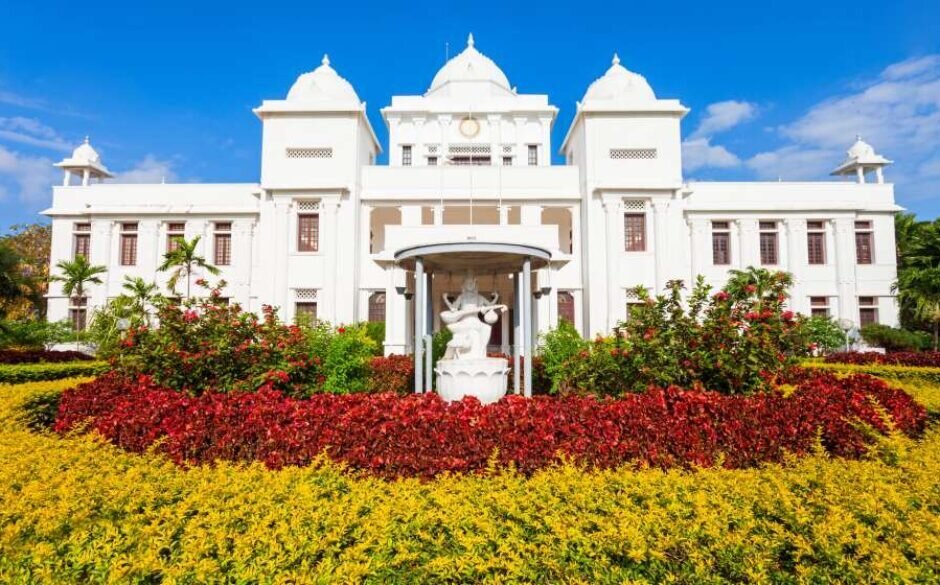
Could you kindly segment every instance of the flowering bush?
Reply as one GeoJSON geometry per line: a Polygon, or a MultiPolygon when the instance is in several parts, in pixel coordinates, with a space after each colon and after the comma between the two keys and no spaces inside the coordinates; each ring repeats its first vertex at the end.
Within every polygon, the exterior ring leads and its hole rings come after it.
{"type": "Polygon", "coordinates": [[[374,357],[370,363],[370,373],[368,383],[368,391],[373,393],[388,392],[404,395],[414,392],[414,360],[413,356],[395,355],[384,357],[374,357]]]}
{"type": "Polygon", "coordinates": [[[112,374],[62,394],[55,430],[65,433],[86,421],[112,443],[137,453],[155,447],[180,464],[197,464],[216,460],[261,461],[272,468],[306,464],[325,451],[332,460],[382,476],[433,476],[440,473],[484,470],[491,458],[529,473],[556,462],[560,454],[587,465],[607,468],[629,463],[659,467],[700,466],[748,467],[782,459],[786,453],[805,454],[816,448],[817,440],[834,456],[857,457],[865,453],[875,433],[886,434],[893,427],[911,436],[922,432],[927,414],[908,395],[868,376],[837,377],[830,373],[798,373],[792,381],[798,386],[793,394],[768,393],[745,397],[661,387],[615,400],[590,397],[510,397],[486,407],[472,398],[447,405],[436,394],[399,396],[394,394],[314,395],[307,399],[289,398],[269,384],[257,392],[207,393],[195,397],[157,386],[148,376],[130,382],[112,374]]]}
{"type": "Polygon", "coordinates": [[[835,363],[865,365],[873,364],[880,365],[891,365],[921,367],[940,367],[940,352],[899,352],[883,354],[872,352],[842,352],[828,355],[824,360],[828,363],[835,363]]]}
{"type": "Polygon", "coordinates": [[[0,364],[52,363],[58,363],[76,361],[89,361],[94,358],[84,353],[76,351],[58,351],[36,350],[0,350],[0,364]]]}
{"type": "MultiPolygon", "coordinates": [[[[305,396],[315,392],[356,392],[365,390],[375,344],[361,326],[333,328],[326,324],[307,326],[283,324],[278,318],[275,309],[265,305],[261,317],[220,301],[220,288],[211,289],[208,297],[188,301],[182,305],[171,302],[159,303],[157,315],[160,327],[132,327],[122,338],[120,351],[112,360],[115,370],[127,376],[149,376],[158,385],[197,396],[209,389],[218,392],[252,390],[266,385],[292,396],[305,396]]],[[[197,281],[197,285],[207,287],[203,281],[197,281]]]]}
{"type": "Polygon", "coordinates": [[[632,309],[630,317],[611,338],[598,338],[574,357],[565,362],[566,378],[558,387],[562,392],[610,395],[644,391],[650,385],[664,386],[703,387],[727,394],[745,394],[773,388],[775,379],[786,373],[808,349],[801,328],[801,318],[783,307],[791,277],[782,272],[772,273],[762,269],[734,273],[725,288],[714,295],[700,276],[688,299],[682,298],[683,284],[679,281],[668,282],[668,294],[651,299],[643,288],[636,290],[643,303],[632,309]]]}

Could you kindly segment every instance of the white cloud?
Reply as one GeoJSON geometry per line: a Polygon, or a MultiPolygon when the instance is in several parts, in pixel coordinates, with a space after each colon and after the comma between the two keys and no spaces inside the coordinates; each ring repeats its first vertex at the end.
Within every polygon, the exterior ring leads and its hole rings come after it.
{"type": "Polygon", "coordinates": [[[924,179],[937,171],[940,157],[940,54],[904,60],[886,67],[876,78],[860,84],[849,91],[817,103],[798,119],[777,129],[779,133],[787,142],[779,148],[760,153],[748,160],[746,165],[762,178],[782,178],[787,179],[820,178],[843,159],[856,134],[860,134],[882,154],[897,161],[897,165],[888,170],[889,177],[897,182],[899,196],[915,198],[924,197],[918,191],[929,187],[924,179]]]}
{"type": "Polygon", "coordinates": [[[711,145],[710,138],[705,137],[684,140],[682,144],[683,166],[686,171],[693,171],[704,168],[729,168],[737,166],[741,163],[740,159],[721,145],[711,145]]]}
{"type": "Polygon", "coordinates": [[[126,183],[150,183],[173,182],[177,181],[178,176],[173,167],[172,161],[166,160],[161,160],[149,154],[130,169],[124,172],[116,173],[115,182],[126,183]]]}
{"type": "Polygon", "coordinates": [[[0,90],[0,103],[24,108],[39,109],[43,109],[43,102],[40,100],[21,95],[7,90],[0,90]]]}
{"type": "Polygon", "coordinates": [[[61,137],[54,129],[33,118],[19,117],[0,117],[0,139],[11,141],[37,147],[65,152],[70,151],[74,146],[61,137]]]}
{"type": "Polygon", "coordinates": [[[729,100],[710,104],[706,107],[705,115],[700,122],[698,128],[692,133],[691,138],[709,137],[732,128],[753,118],[757,112],[756,106],[749,102],[733,100],[729,100]]]}
{"type": "Polygon", "coordinates": [[[20,202],[33,203],[44,201],[51,198],[51,187],[59,175],[59,171],[53,167],[53,161],[49,158],[24,155],[0,146],[0,191],[7,197],[14,194],[20,202]]]}

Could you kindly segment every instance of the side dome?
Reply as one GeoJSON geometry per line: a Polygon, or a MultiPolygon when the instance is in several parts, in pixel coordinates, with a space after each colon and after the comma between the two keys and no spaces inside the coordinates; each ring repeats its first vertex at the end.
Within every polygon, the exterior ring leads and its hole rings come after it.
{"type": "Polygon", "coordinates": [[[100,156],[94,148],[90,144],[89,139],[87,136],[83,143],[74,149],[71,158],[72,160],[90,163],[100,163],[100,156]]]}
{"type": "Polygon", "coordinates": [[[449,60],[435,75],[427,92],[429,94],[438,90],[451,83],[458,83],[473,82],[486,84],[490,83],[508,92],[512,92],[508,78],[500,68],[490,59],[476,49],[472,33],[467,39],[467,47],[459,54],[449,60]]]}
{"type": "Polygon", "coordinates": [[[620,64],[620,60],[617,54],[614,54],[611,66],[604,75],[593,82],[587,90],[582,101],[595,100],[610,100],[636,102],[656,101],[656,96],[648,82],[643,76],[628,70],[620,64]]]}
{"type": "Polygon", "coordinates": [[[351,84],[337,73],[330,65],[329,57],[325,54],[320,65],[313,71],[301,74],[288,92],[287,100],[294,102],[341,102],[358,105],[360,104],[359,97],[351,84]]]}

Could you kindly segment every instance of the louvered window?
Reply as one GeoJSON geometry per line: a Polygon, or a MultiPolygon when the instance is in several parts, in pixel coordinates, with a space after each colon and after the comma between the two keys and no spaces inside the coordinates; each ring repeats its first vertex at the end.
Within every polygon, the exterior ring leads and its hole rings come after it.
{"type": "Polygon", "coordinates": [[[855,232],[856,254],[858,264],[873,264],[873,234],[871,221],[855,221],[855,232]]]}
{"type": "Polygon", "coordinates": [[[808,263],[812,265],[822,265],[826,263],[825,225],[823,221],[811,221],[807,223],[807,253],[808,263]]]}
{"type": "Polygon", "coordinates": [[[136,265],[137,257],[137,248],[138,238],[137,234],[138,228],[138,224],[135,222],[131,223],[121,223],[120,250],[120,265],[125,266],[132,266],[136,265]]]}
{"type": "Polygon", "coordinates": [[[778,248],[778,238],[777,223],[773,221],[759,221],[760,253],[762,265],[775,265],[779,263],[778,248]]]}
{"type": "Polygon", "coordinates": [[[231,265],[232,253],[232,237],[231,230],[233,225],[229,222],[216,222],[214,228],[215,228],[214,239],[214,264],[218,266],[226,266],[231,265]]]}
{"type": "Polygon", "coordinates": [[[298,215],[298,233],[297,248],[299,252],[317,252],[319,248],[319,214],[304,213],[298,215]]]}
{"type": "Polygon", "coordinates": [[[728,265],[731,263],[730,242],[730,223],[726,221],[714,221],[712,225],[713,265],[728,265]]]}
{"type": "Polygon", "coordinates": [[[639,252],[646,251],[646,213],[625,213],[624,217],[625,251],[632,252],[639,252]]]}

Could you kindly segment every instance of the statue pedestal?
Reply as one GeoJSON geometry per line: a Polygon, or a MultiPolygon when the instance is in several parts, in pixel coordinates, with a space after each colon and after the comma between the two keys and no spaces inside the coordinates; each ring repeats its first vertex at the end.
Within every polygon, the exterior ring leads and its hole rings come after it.
{"type": "Polygon", "coordinates": [[[475,397],[485,404],[496,402],[507,393],[507,374],[509,370],[508,360],[504,358],[478,358],[476,359],[442,359],[438,361],[436,368],[437,377],[436,392],[446,401],[456,401],[468,396],[475,397]]]}

